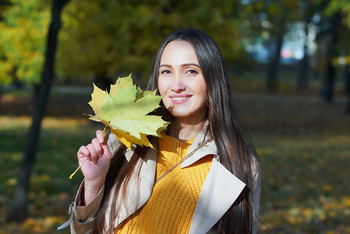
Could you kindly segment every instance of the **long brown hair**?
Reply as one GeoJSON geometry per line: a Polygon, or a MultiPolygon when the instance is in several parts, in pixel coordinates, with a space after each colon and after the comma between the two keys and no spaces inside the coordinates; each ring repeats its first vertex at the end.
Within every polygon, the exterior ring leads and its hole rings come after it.
{"type": "MultiPolygon", "coordinates": [[[[236,201],[214,227],[221,233],[251,233],[253,228],[253,215],[252,189],[255,184],[253,167],[259,172],[260,168],[259,160],[252,143],[242,128],[235,111],[230,90],[225,64],[220,49],[212,38],[204,32],[194,29],[184,29],[176,32],[167,37],[158,50],[153,66],[153,70],[148,83],[148,89],[153,90],[157,89],[158,85],[159,66],[162,53],[167,44],[174,40],[184,40],[190,43],[193,47],[196,53],[207,87],[208,111],[209,129],[220,155],[221,163],[231,172],[247,185],[236,201]]],[[[123,158],[124,146],[113,158],[106,179],[104,196],[95,220],[95,233],[102,233],[105,222],[105,213],[110,194],[111,189],[116,180],[120,168],[123,163],[123,158]]],[[[127,181],[136,165],[138,159],[144,155],[147,148],[138,147],[131,160],[118,180],[117,188],[115,194],[121,193],[127,184],[122,182],[127,181]]],[[[108,231],[112,232],[113,226],[114,215],[118,213],[114,208],[116,197],[114,197],[109,223],[110,227],[108,231]]],[[[162,104],[160,110],[161,114],[165,115],[169,114],[162,104]]]]}

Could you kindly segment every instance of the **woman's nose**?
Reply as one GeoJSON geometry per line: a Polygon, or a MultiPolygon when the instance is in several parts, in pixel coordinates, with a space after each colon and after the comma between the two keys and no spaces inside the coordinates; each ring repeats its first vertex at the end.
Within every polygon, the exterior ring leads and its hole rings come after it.
{"type": "Polygon", "coordinates": [[[177,74],[176,74],[173,80],[171,87],[172,91],[176,92],[180,92],[185,90],[186,88],[186,87],[183,81],[183,77],[181,75],[177,74]]]}

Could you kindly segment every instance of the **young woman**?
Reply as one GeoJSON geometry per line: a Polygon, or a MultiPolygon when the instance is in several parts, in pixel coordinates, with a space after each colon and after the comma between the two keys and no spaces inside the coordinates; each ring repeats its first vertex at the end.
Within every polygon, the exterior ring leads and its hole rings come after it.
{"type": "Polygon", "coordinates": [[[86,146],[81,146],[77,154],[81,164],[86,158],[90,158],[81,168],[85,178],[70,209],[72,233],[205,233],[209,232],[222,233],[256,233],[260,196],[260,163],[254,148],[245,137],[234,110],[225,67],[221,52],[214,40],[205,33],[194,29],[186,29],[171,34],[160,47],[156,56],[152,74],[149,81],[148,89],[153,90],[157,89],[162,98],[161,108],[155,112],[171,122],[161,138],[152,138],[151,140],[156,149],[135,146],[132,150],[126,149],[112,133],[106,143],[102,132],[98,130],[94,139],[86,146]]]}

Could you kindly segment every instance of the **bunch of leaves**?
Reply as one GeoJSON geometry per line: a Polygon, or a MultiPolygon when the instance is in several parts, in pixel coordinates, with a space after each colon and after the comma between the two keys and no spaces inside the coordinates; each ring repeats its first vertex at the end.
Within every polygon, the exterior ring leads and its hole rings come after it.
{"type": "Polygon", "coordinates": [[[40,77],[42,66],[44,60],[45,44],[45,40],[50,19],[50,1],[43,1],[29,0],[25,1],[19,0],[12,0],[10,5],[3,12],[3,20],[0,21],[0,84],[6,84],[11,82],[15,79],[27,84],[35,84],[40,82],[40,77]]]}
{"type": "Polygon", "coordinates": [[[213,36],[222,50],[225,59],[229,59],[235,66],[242,63],[242,58],[245,52],[241,44],[241,34],[238,30],[238,26],[242,24],[240,18],[240,0],[233,0],[216,1],[208,0],[180,1],[158,1],[154,0],[144,1],[115,1],[97,0],[93,1],[73,0],[65,8],[62,15],[62,26],[59,37],[59,47],[57,51],[57,69],[59,76],[84,81],[86,76],[95,75],[107,80],[118,71],[136,70],[143,77],[147,77],[149,72],[152,68],[152,64],[144,61],[152,61],[154,54],[164,38],[172,32],[181,28],[191,27],[201,29],[213,36]],[[77,56],[82,53],[85,56],[77,56]],[[193,5],[197,6],[194,10],[193,5]]]}
{"type": "Polygon", "coordinates": [[[149,115],[153,111],[158,108],[161,100],[160,96],[156,95],[156,91],[142,91],[138,86],[134,85],[130,74],[128,77],[118,78],[115,84],[110,86],[110,92],[104,91],[100,89],[95,85],[92,95],[91,94],[92,99],[89,103],[96,115],[91,115],[89,119],[99,122],[101,122],[110,128],[115,135],[129,150],[132,144],[136,144],[153,148],[153,145],[148,140],[147,136],[150,135],[159,137],[161,132],[166,128],[169,123],[163,120],[161,116],[149,115]]]}

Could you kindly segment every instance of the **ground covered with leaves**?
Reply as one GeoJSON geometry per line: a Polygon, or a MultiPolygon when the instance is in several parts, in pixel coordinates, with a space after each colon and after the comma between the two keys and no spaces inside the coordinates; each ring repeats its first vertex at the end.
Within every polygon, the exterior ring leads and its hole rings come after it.
{"type": "MultiPolygon", "coordinates": [[[[259,229],[261,233],[350,233],[350,189],[348,185],[350,173],[350,115],[344,115],[345,101],[342,97],[331,103],[324,103],[317,97],[272,95],[236,94],[235,101],[238,113],[255,144],[263,165],[262,194],[259,229]]],[[[22,223],[6,223],[6,218],[9,212],[20,161],[23,154],[30,119],[31,101],[26,94],[18,95],[5,94],[2,98],[0,125],[0,233],[53,233],[57,227],[68,219],[67,209],[82,178],[81,173],[77,173],[72,180],[67,179],[77,166],[76,152],[80,145],[88,142],[96,130],[104,126],[88,120],[81,113],[91,113],[88,108],[89,94],[76,96],[62,95],[54,96],[49,103],[48,115],[44,120],[36,162],[30,183],[29,202],[29,218],[22,223]]]]}
{"type": "Polygon", "coordinates": [[[242,115],[242,120],[250,131],[263,165],[262,192],[262,197],[260,215],[260,233],[350,233],[350,189],[348,185],[350,156],[350,115],[344,115],[345,100],[340,99],[331,104],[322,102],[316,97],[281,97],[265,95],[258,98],[258,96],[244,96],[237,99],[238,108],[242,115]]]}

